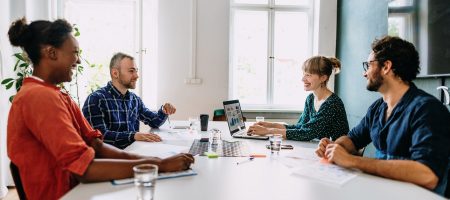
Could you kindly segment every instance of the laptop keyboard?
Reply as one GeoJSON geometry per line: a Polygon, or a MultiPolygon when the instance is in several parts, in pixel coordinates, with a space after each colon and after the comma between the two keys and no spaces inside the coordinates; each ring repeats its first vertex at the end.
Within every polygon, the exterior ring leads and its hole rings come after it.
{"type": "Polygon", "coordinates": [[[190,154],[195,155],[205,156],[205,152],[211,151],[215,152],[221,157],[244,157],[249,155],[248,148],[245,142],[243,141],[233,141],[233,142],[222,140],[221,144],[217,145],[209,145],[209,142],[200,142],[200,140],[196,139],[193,143],[189,151],[190,154]]]}

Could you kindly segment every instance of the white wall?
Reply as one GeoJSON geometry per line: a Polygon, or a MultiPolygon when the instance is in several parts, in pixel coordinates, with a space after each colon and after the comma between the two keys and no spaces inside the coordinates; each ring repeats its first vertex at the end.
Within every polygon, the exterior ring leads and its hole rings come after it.
{"type": "Polygon", "coordinates": [[[228,95],[228,49],[229,27],[229,0],[197,0],[197,27],[196,31],[197,37],[197,77],[202,79],[202,83],[198,85],[188,85],[183,82],[189,76],[191,63],[191,37],[192,16],[191,9],[193,0],[159,0],[158,50],[159,52],[157,101],[160,106],[165,102],[172,102],[177,108],[177,113],[171,118],[176,119],[185,120],[190,116],[197,116],[201,113],[207,113],[212,117],[213,110],[217,108],[222,108],[222,101],[227,99],[228,95]]]}
{"type": "MultiPolygon", "coordinates": [[[[39,19],[48,19],[48,0],[1,0],[0,5],[0,81],[7,77],[14,77],[13,67],[15,63],[14,57],[12,56],[14,52],[19,52],[19,48],[11,48],[7,34],[11,22],[26,15],[28,22],[39,19]]],[[[14,185],[9,170],[9,161],[6,150],[6,132],[7,116],[9,111],[10,105],[8,100],[11,95],[15,93],[11,90],[6,91],[3,84],[0,89],[0,198],[7,194],[7,190],[6,185],[14,185]]]]}

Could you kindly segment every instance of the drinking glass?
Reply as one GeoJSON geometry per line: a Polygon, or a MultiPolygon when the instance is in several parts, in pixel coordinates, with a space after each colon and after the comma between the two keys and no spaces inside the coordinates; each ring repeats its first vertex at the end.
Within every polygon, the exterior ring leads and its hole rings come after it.
{"type": "Polygon", "coordinates": [[[137,190],[137,199],[140,200],[153,200],[154,198],[155,185],[158,174],[158,166],[153,164],[141,164],[133,167],[134,175],[134,180],[135,186],[137,190]]]}
{"type": "Polygon", "coordinates": [[[278,155],[281,149],[282,137],[282,135],[280,134],[274,134],[269,136],[270,148],[272,154],[276,153],[278,155]]]}

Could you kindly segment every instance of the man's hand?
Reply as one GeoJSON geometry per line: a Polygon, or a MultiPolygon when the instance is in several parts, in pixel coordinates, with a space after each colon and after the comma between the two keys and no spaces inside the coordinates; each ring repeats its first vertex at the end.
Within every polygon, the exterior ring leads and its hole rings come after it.
{"type": "Polygon", "coordinates": [[[190,165],[195,161],[194,157],[190,154],[181,153],[176,155],[175,155],[162,160],[162,161],[159,167],[159,171],[162,172],[169,172],[185,170],[189,169],[190,165]]]}
{"type": "Polygon", "coordinates": [[[329,144],[326,146],[325,157],[326,158],[327,158],[329,162],[332,162],[340,166],[344,167],[349,168],[354,166],[355,156],[354,156],[347,152],[347,150],[340,145],[338,144],[332,143],[334,144],[329,144]]]}
{"type": "Polygon", "coordinates": [[[317,156],[321,157],[322,158],[326,158],[325,155],[325,153],[327,145],[333,143],[332,141],[327,138],[322,138],[319,143],[317,148],[315,152],[317,156]]]}
{"type": "Polygon", "coordinates": [[[136,134],[135,132],[134,139],[137,141],[155,142],[160,142],[161,140],[160,136],[157,135],[153,133],[147,133],[137,132],[136,134]]]}
{"type": "Polygon", "coordinates": [[[267,128],[260,125],[253,125],[249,127],[248,132],[249,134],[262,135],[266,135],[271,133],[270,130],[270,128],[267,128]]]}
{"type": "Polygon", "coordinates": [[[171,104],[170,103],[166,103],[163,105],[163,109],[162,110],[165,114],[170,115],[174,114],[176,112],[176,108],[171,104]]]}

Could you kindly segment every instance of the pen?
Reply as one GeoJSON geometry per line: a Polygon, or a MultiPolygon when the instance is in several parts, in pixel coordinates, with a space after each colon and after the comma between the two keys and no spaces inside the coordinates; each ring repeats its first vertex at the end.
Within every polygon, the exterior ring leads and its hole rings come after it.
{"type": "Polygon", "coordinates": [[[331,136],[330,135],[329,139],[332,143],[333,141],[333,140],[331,136]]]}
{"type": "Polygon", "coordinates": [[[253,157],[248,157],[250,158],[236,163],[237,165],[246,163],[251,161],[255,158],[253,157]]]}

